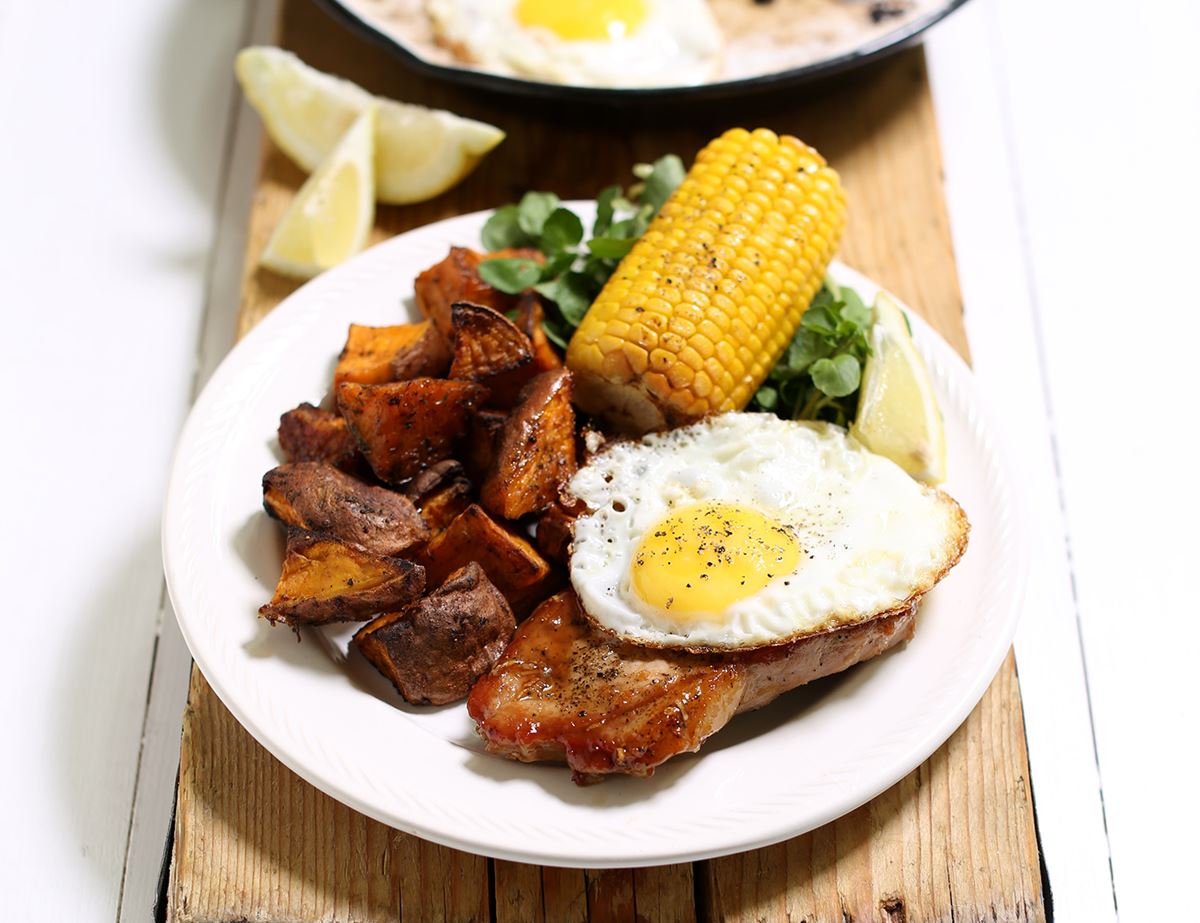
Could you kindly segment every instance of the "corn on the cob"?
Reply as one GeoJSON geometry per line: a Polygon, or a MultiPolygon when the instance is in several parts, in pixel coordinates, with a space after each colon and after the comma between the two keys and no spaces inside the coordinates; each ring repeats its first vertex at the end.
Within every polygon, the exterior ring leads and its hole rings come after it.
{"type": "Polygon", "coordinates": [[[702,149],[688,175],[601,291],[569,344],[566,362],[576,376],[576,402],[625,430],[639,433],[746,406],[790,341],[829,264],[844,227],[845,201],[838,177],[817,152],[796,139],[765,130],[732,129],[702,149]]]}

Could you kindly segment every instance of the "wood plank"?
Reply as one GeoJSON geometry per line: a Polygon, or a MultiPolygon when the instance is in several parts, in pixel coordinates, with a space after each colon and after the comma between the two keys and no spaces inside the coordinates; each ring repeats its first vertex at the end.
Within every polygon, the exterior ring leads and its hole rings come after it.
{"type": "Polygon", "coordinates": [[[542,868],[543,897],[546,922],[562,920],[566,923],[574,923],[588,920],[587,891],[585,873],[581,870],[552,868],[542,868]]]}
{"type": "Polygon", "coordinates": [[[692,864],[677,864],[673,865],[634,869],[634,888],[637,923],[695,923],[697,917],[695,901],[694,869],[692,864]]]}
{"type": "Polygon", "coordinates": [[[640,869],[580,870],[546,868],[511,862],[495,861],[496,923],[625,923],[693,923],[696,919],[692,864],[684,864],[640,869]]]}
{"type": "MultiPolygon", "coordinates": [[[[647,870],[576,871],[494,863],[426,844],[360,817],[305,784],[257,747],[195,674],[185,726],[170,913],[176,920],[471,920],[488,918],[490,881],[496,920],[742,920],[947,919],[989,915],[1005,920],[1044,919],[1015,670],[1010,658],[968,722],[930,761],[870,805],[812,834],[767,849],[696,865],[647,870]]],[[[557,113],[524,103],[470,94],[421,80],[372,47],[330,38],[340,29],[309,3],[286,4],[282,40],[316,66],[342,73],[379,92],[492,120],[510,131],[509,138],[462,187],[427,204],[379,210],[377,238],[445,217],[511,200],[528,188],[553,188],[565,197],[587,197],[608,183],[627,181],[629,164],[673,150],[688,158],[711,136],[731,124],[762,124],[798,134],[821,149],[844,175],[853,213],[842,256],[915,306],[965,355],[966,345],[943,200],[937,140],[922,54],[914,50],[809,92],[685,111],[557,113]]],[[[239,330],[248,330],[295,287],[293,283],[254,267],[269,230],[302,180],[301,174],[268,144],[264,149],[261,181],[252,211],[239,330]]]]}
{"type": "Polygon", "coordinates": [[[493,862],[495,902],[495,923],[546,923],[542,870],[537,866],[500,860],[493,862]]]}
{"type": "Polygon", "coordinates": [[[812,833],[772,847],[704,863],[708,897],[704,912],[713,921],[817,921],[850,919],[896,921],[975,919],[980,915],[1002,922],[1043,920],[1035,839],[1024,818],[1030,816],[1027,774],[1022,757],[1019,695],[1011,655],[987,694],[963,726],[928,762],[869,804],[812,833]]]}

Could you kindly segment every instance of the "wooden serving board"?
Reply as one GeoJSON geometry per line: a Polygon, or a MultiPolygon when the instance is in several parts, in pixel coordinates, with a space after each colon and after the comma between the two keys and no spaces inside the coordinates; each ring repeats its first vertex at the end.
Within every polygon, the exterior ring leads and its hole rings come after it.
{"type": "MultiPolygon", "coordinates": [[[[490,860],[430,844],[361,816],[303,782],[262,749],[221,704],[198,671],[193,670],[183,729],[176,822],[165,908],[167,920],[188,923],[355,921],[543,923],[683,923],[714,921],[1041,921],[1045,916],[1017,677],[1011,654],[976,709],[951,739],[917,770],[866,806],[820,829],[776,846],[707,862],[634,870],[567,870],[490,860]]],[[[442,218],[512,201],[529,188],[554,190],[565,198],[590,197],[607,184],[628,182],[630,165],[673,151],[688,159],[711,137],[734,124],[793,133],[818,147],[841,173],[850,199],[850,226],[839,256],[916,307],[965,356],[968,348],[943,197],[939,146],[922,51],[914,49],[824,85],[698,108],[579,110],[470,93],[422,79],[306,0],[284,3],[278,41],[318,68],[339,73],[388,96],[447,108],[501,125],[510,136],[465,183],[429,204],[379,210],[379,239],[442,218]]],[[[268,233],[305,177],[266,141],[250,221],[239,329],[244,334],[296,286],[256,266],[268,233]]]]}

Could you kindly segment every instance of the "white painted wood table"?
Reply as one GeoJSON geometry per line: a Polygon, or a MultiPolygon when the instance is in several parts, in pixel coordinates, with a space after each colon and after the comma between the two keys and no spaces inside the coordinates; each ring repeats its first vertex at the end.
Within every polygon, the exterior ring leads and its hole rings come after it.
{"type": "MultiPolygon", "coordinates": [[[[1184,919],[1194,915],[1183,885],[1194,872],[1196,706],[1190,640],[1200,607],[1189,588],[1200,546],[1192,349],[1200,342],[1200,289],[1192,279],[1200,249],[1200,71],[1195,65],[1200,9],[1185,0],[1138,4],[975,0],[929,35],[927,47],[945,154],[946,184],[975,367],[1011,449],[1035,563],[1017,642],[1033,787],[1053,918],[1067,921],[1184,919]]],[[[0,171],[7,182],[0,245],[4,391],[14,400],[0,461],[10,498],[0,559],[12,587],[0,681],[0,897],[9,920],[149,921],[173,795],[188,659],[163,590],[157,527],[171,450],[193,394],[232,342],[244,223],[260,135],[232,83],[231,56],[269,28],[271,5],[219,0],[127,0],[121,5],[0,0],[0,171]]]]}

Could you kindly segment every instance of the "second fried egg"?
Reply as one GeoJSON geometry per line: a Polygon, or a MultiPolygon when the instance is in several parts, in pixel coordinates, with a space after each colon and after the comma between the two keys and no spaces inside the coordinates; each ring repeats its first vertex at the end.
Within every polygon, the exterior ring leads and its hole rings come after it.
{"type": "Polygon", "coordinates": [[[426,8],[439,41],[470,62],[489,70],[566,84],[625,87],[697,84],[710,79],[720,67],[723,43],[720,31],[705,0],[469,0],[426,0],[426,8]]]}
{"type": "Polygon", "coordinates": [[[570,481],[570,490],[588,509],[576,522],[570,577],[585,611],[600,626],[632,642],[649,646],[720,650],[764,647],[865,619],[905,605],[931,588],[957,561],[965,548],[968,526],[963,512],[948,495],[918,483],[893,463],[864,449],[837,426],[784,421],[766,414],[729,413],[668,432],[612,446],[589,461],[570,481]]]}

